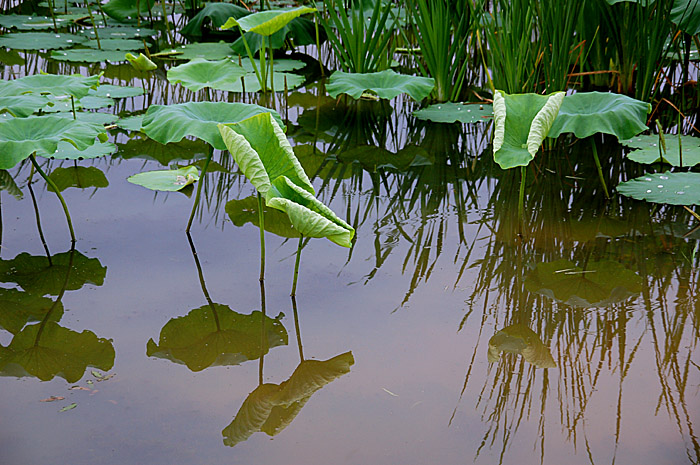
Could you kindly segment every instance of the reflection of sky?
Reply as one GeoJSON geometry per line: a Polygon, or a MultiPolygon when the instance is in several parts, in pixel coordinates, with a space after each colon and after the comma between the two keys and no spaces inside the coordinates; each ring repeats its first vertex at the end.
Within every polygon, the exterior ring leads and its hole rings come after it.
{"type": "MultiPolygon", "coordinates": [[[[192,200],[180,194],[158,195],[124,181],[143,166],[136,160],[109,168],[110,187],[89,196],[73,189],[65,193],[78,237],[78,250],[108,267],[104,286],[68,292],[63,300],[67,311],[60,324],[75,330],[89,329],[101,337],[113,338],[116,352],[115,379],[94,385],[99,392],[68,391],[63,379],[42,383],[35,380],[0,378],[0,463],[149,464],[239,463],[340,464],[460,464],[472,462],[485,430],[485,422],[474,408],[488,368],[486,357],[487,340],[498,329],[489,321],[482,334],[471,381],[450,428],[447,423],[457,402],[479,329],[480,305],[459,334],[456,330],[465,312],[467,292],[450,290],[460,263],[452,264],[456,228],[450,234],[446,250],[428,282],[420,286],[407,306],[391,313],[402,300],[411,276],[400,272],[405,253],[394,252],[368,285],[358,284],[373,265],[373,236],[368,222],[361,231],[351,264],[344,267],[348,251],[324,240],[313,240],[303,253],[298,294],[305,357],[326,359],[351,349],[356,362],[349,373],[317,392],[290,426],[273,439],[259,432],[234,448],[223,447],[221,433],[257,382],[257,362],[235,367],[214,367],[195,374],[180,365],[145,357],[146,340],[157,337],[165,322],[205,303],[184,231],[192,200]],[[51,395],[67,396],[64,402],[38,403],[51,395]],[[56,413],[69,402],[78,402],[76,410],[56,413]]],[[[675,425],[663,411],[653,416],[659,391],[650,339],[645,339],[624,384],[622,437],[617,454],[620,463],[685,463],[684,448],[675,425]]],[[[259,308],[257,228],[249,224],[237,229],[227,222],[223,232],[212,225],[194,227],[193,235],[212,299],[245,314],[259,308]]],[[[290,335],[289,347],[274,348],[265,359],[265,381],[278,383],[289,377],[298,362],[289,294],[296,240],[285,243],[267,234],[267,315],[287,314],[283,322],[290,335]]],[[[609,463],[613,454],[618,375],[605,370],[587,412],[587,433],[597,463],[609,463]]],[[[42,253],[28,195],[20,203],[3,196],[3,258],[13,258],[18,252],[42,253]]],[[[556,385],[559,369],[551,369],[547,410],[545,463],[588,463],[582,443],[575,458],[560,424],[556,385]]],[[[540,463],[536,451],[539,398],[537,393],[529,420],[523,420],[503,463],[540,463]]],[[[60,206],[52,194],[39,193],[43,226],[52,252],[67,250],[68,236],[60,206]]],[[[498,463],[500,435],[491,449],[486,445],[477,463],[498,463]]],[[[470,270],[459,284],[470,290],[476,270],[470,270]]],[[[691,417],[697,418],[697,403],[688,401],[691,417]]]]}

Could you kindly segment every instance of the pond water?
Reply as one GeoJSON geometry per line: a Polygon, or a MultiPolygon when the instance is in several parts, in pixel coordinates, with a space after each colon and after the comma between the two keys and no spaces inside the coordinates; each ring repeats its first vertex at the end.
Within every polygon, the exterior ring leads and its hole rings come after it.
{"type": "MultiPolygon", "coordinates": [[[[680,207],[657,207],[617,196],[606,202],[588,146],[577,144],[542,153],[529,170],[524,213],[518,214],[519,172],[500,170],[491,158],[491,125],[429,124],[410,116],[417,105],[400,98],[391,103],[336,101],[325,95],[321,82],[271,101],[248,93],[243,99],[276,107],[285,119],[288,137],[322,200],[357,230],[351,250],[318,238],[303,243],[296,300],[289,298],[298,241],[282,218],[268,212],[264,290],[258,280],[260,253],[255,191],[225,152],[214,151],[215,168],[204,180],[204,195],[189,237],[185,231],[194,195],[156,193],[126,181],[132,174],[203,159],[207,148],[192,141],[161,148],[130,132],[113,130],[119,151],[114,156],[78,163],[102,171],[109,186],[64,190],[78,238],[73,253],[61,205],[35,173],[30,194],[28,163],[11,171],[25,196],[18,201],[2,190],[1,315],[4,329],[13,324],[17,293],[60,300],[33,338],[50,338],[49,349],[0,368],[0,464],[145,464],[241,463],[378,464],[452,464],[623,463],[675,465],[700,461],[696,428],[699,415],[700,236],[694,219],[680,207]],[[43,234],[54,265],[48,269],[43,234]]],[[[121,114],[143,111],[149,104],[240,98],[231,94],[183,91],[156,75],[147,96],[119,100],[111,111],[121,114]]],[[[621,160],[621,147],[611,141],[599,148],[609,186],[643,171],[621,160]]],[[[4,80],[47,64],[37,59],[22,68],[5,67],[4,80]]],[[[18,330],[0,330],[0,359],[18,330]]],[[[96,70],[52,64],[46,70],[87,74],[96,70]]],[[[123,85],[118,67],[108,67],[105,81],[123,85]]],[[[74,165],[53,160],[42,165],[48,172],[74,165]]]]}

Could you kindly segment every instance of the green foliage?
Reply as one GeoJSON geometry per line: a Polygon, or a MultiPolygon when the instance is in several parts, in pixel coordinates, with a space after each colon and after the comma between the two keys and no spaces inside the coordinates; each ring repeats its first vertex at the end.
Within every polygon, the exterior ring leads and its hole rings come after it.
{"type": "Polygon", "coordinates": [[[447,102],[432,105],[414,112],[414,116],[419,119],[440,123],[450,123],[459,122],[467,124],[470,123],[487,122],[492,120],[493,113],[493,109],[492,105],[484,104],[476,104],[447,102]]]}
{"type": "Polygon", "coordinates": [[[700,138],[688,136],[681,136],[679,141],[679,136],[670,134],[665,137],[665,143],[661,144],[657,135],[641,135],[628,140],[620,141],[623,145],[635,149],[630,152],[627,157],[631,160],[642,164],[665,163],[677,167],[690,167],[700,164],[700,138]]]}
{"type": "Polygon", "coordinates": [[[234,63],[230,59],[226,59],[218,61],[209,61],[201,59],[196,59],[189,62],[169,69],[167,73],[167,79],[171,84],[179,83],[185,87],[193,91],[197,91],[207,87],[218,90],[231,91],[235,91],[241,87],[240,78],[246,74],[245,70],[240,66],[234,63]]]}
{"type": "Polygon", "coordinates": [[[419,102],[428,96],[435,87],[435,81],[431,78],[398,74],[391,69],[378,72],[370,73],[347,73],[340,71],[334,72],[329,81],[327,88],[329,95],[334,98],[343,93],[348,95],[355,99],[359,99],[367,90],[381,99],[392,99],[403,93],[405,93],[415,100],[419,102]]]}
{"type": "Polygon", "coordinates": [[[143,172],[130,176],[127,180],[132,183],[142,186],[151,190],[160,191],[178,191],[191,184],[199,180],[200,175],[198,169],[192,165],[174,170],[159,170],[143,172]]]}
{"type": "Polygon", "coordinates": [[[647,202],[687,206],[694,205],[700,205],[700,173],[690,172],[667,172],[649,174],[621,183],[616,189],[621,194],[639,200],[646,200],[647,202]]]}

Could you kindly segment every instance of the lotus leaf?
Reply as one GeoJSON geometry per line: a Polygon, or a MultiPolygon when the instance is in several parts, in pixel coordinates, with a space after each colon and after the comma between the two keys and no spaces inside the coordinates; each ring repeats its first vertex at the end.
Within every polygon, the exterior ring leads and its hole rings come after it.
{"type": "Polygon", "coordinates": [[[142,53],[139,53],[139,56],[137,57],[131,53],[126,53],[125,57],[134,68],[139,71],[149,71],[157,69],[157,65],[142,53]]]}
{"type": "Polygon", "coordinates": [[[681,136],[680,147],[679,144],[678,136],[669,134],[665,138],[666,152],[662,153],[658,136],[654,135],[641,135],[628,140],[621,141],[622,144],[628,147],[636,149],[628,153],[627,158],[638,163],[646,164],[661,163],[666,163],[676,167],[681,166],[680,149],[682,146],[682,166],[687,167],[691,167],[700,163],[700,138],[689,136],[681,136]]]}
{"type": "Polygon", "coordinates": [[[89,365],[106,371],[112,368],[114,363],[115,352],[112,344],[109,340],[97,337],[94,333],[86,330],[80,333],[65,328],[51,321],[45,323],[29,325],[14,336],[6,352],[0,353],[0,366],[3,374],[11,374],[19,376],[33,375],[43,381],[48,381],[59,375],[70,383],[78,382],[89,365]]]}
{"type": "Polygon", "coordinates": [[[110,0],[101,8],[105,13],[111,17],[121,22],[125,22],[129,20],[133,20],[135,21],[138,16],[148,14],[153,8],[156,0],[110,0]]]}
{"type": "Polygon", "coordinates": [[[700,173],[690,172],[666,172],[649,174],[618,184],[617,191],[621,194],[639,200],[645,200],[649,202],[676,205],[700,205],[700,173]]]}
{"type": "Polygon", "coordinates": [[[52,264],[50,265],[46,256],[34,256],[27,253],[18,254],[13,260],[0,260],[0,282],[8,283],[9,282],[16,283],[26,291],[34,295],[59,295],[66,280],[66,274],[70,275],[67,283],[66,290],[77,290],[87,283],[99,286],[103,284],[106,273],[106,267],[102,267],[98,259],[88,257],[76,251],[73,258],[73,265],[69,272],[69,266],[71,252],[58,253],[52,256],[52,264]]]}
{"type": "MultiPolygon", "coordinates": [[[[83,122],[104,125],[113,123],[118,117],[111,113],[92,112],[80,111],[75,111],[75,119],[83,122]]],[[[74,116],[72,112],[60,112],[52,114],[52,116],[59,117],[72,120],[74,116]]]]}
{"type": "Polygon", "coordinates": [[[101,84],[96,90],[92,90],[87,94],[90,96],[111,98],[114,99],[142,96],[146,92],[142,87],[130,86],[120,86],[108,84],[101,84]]]}
{"type": "Polygon", "coordinates": [[[571,306],[585,308],[600,308],[624,301],[642,291],[642,282],[639,276],[618,262],[610,261],[588,262],[585,270],[566,260],[560,260],[552,262],[537,264],[536,268],[528,275],[525,281],[525,287],[528,291],[542,295],[571,306]]]}
{"type": "Polygon", "coordinates": [[[6,190],[13,196],[18,200],[22,200],[23,196],[21,191],[15,182],[11,174],[6,170],[0,170],[0,190],[6,190]]]}
{"type": "Polygon", "coordinates": [[[651,110],[651,105],[624,95],[598,92],[580,92],[565,97],[562,103],[557,116],[549,132],[549,137],[556,138],[562,133],[570,132],[579,138],[585,138],[597,133],[604,133],[614,135],[620,140],[630,138],[648,129],[645,123],[648,114],[651,110]]]}
{"type": "Polygon", "coordinates": [[[48,104],[49,100],[46,96],[31,94],[25,94],[23,95],[16,95],[0,97],[0,113],[7,112],[16,117],[27,117],[48,104]]]}
{"type": "Polygon", "coordinates": [[[193,43],[181,46],[175,50],[182,53],[178,57],[178,59],[189,60],[200,58],[210,60],[220,60],[229,57],[233,57],[234,53],[231,48],[230,44],[223,42],[216,43],[193,43]]]}
{"type": "Polygon", "coordinates": [[[142,127],[143,120],[145,115],[135,115],[130,117],[121,118],[115,123],[118,127],[130,131],[141,131],[142,127]]]}
{"type": "Polygon", "coordinates": [[[24,77],[10,81],[0,81],[0,96],[20,95],[25,93],[63,95],[72,95],[76,100],[86,96],[91,88],[96,88],[99,84],[100,75],[86,77],[79,75],[67,75],[39,74],[24,77]]]}
{"type": "Polygon", "coordinates": [[[222,432],[224,444],[231,447],[248,439],[253,433],[261,431],[271,436],[275,435],[285,428],[294,418],[314,393],[350,371],[350,367],[354,364],[354,357],[350,351],[325,361],[311,360],[302,361],[288,380],[279,385],[268,383],[259,386],[247,396],[234,419],[222,432]]]}
{"type": "Polygon", "coordinates": [[[241,121],[251,116],[263,113],[271,113],[278,125],[282,124],[280,115],[273,110],[253,104],[220,102],[190,102],[186,103],[163,106],[159,105],[151,105],[148,109],[144,119],[142,129],[144,133],[153,139],[163,144],[171,142],[178,142],[188,135],[195,136],[205,141],[218,150],[223,150],[227,148],[222,139],[217,125],[221,123],[228,124],[241,121]]]}
{"type": "Polygon", "coordinates": [[[329,95],[334,98],[343,93],[350,95],[353,99],[359,99],[365,91],[370,91],[383,99],[392,99],[404,92],[416,101],[420,101],[427,97],[433,89],[435,84],[434,79],[416,76],[402,75],[390,70],[385,70],[380,72],[368,73],[346,73],[342,71],[336,71],[331,76],[327,88],[329,95]]]}
{"type": "Polygon", "coordinates": [[[397,153],[393,153],[381,147],[369,145],[359,145],[341,153],[337,157],[338,161],[345,163],[349,163],[356,162],[360,163],[365,170],[371,173],[375,173],[378,169],[387,168],[404,171],[414,166],[424,166],[432,164],[428,159],[429,155],[425,150],[419,147],[409,145],[402,149],[397,153]]]}
{"type": "MultiPolygon", "coordinates": [[[[243,199],[234,199],[227,202],[225,206],[225,211],[235,226],[240,227],[248,223],[252,223],[255,227],[259,227],[258,201],[254,195],[243,199]]],[[[293,227],[287,214],[275,208],[268,207],[264,207],[264,230],[268,232],[284,238],[296,238],[300,237],[300,232],[293,227]]]]}
{"type": "Polygon", "coordinates": [[[225,30],[238,26],[244,31],[248,31],[257,33],[263,36],[270,36],[281,29],[293,19],[305,14],[317,11],[318,9],[304,6],[283,10],[272,10],[262,11],[239,18],[232,17],[228,19],[221,29],[225,30]]]}
{"type": "Polygon", "coordinates": [[[483,104],[460,103],[446,102],[432,105],[414,112],[414,116],[421,120],[427,120],[439,123],[451,123],[460,122],[465,124],[491,121],[493,113],[492,105],[483,104]]]}
{"type": "MultiPolygon", "coordinates": [[[[0,15],[0,26],[10,29],[12,28],[16,28],[20,30],[30,30],[53,29],[54,25],[52,18],[47,16],[25,15],[0,15]]],[[[66,25],[71,22],[69,18],[64,18],[60,16],[56,16],[56,25],[61,26],[66,25]]]]}
{"type": "Polygon", "coordinates": [[[218,31],[221,26],[231,17],[238,18],[251,14],[248,10],[240,6],[227,3],[206,3],[203,9],[201,10],[182,28],[181,33],[183,36],[197,38],[202,37],[202,32],[206,25],[209,25],[213,31],[218,31]]]}
{"type": "Polygon", "coordinates": [[[85,63],[112,62],[116,63],[126,61],[127,59],[123,51],[107,50],[98,50],[87,48],[82,49],[74,49],[59,51],[55,51],[51,53],[51,58],[61,61],[65,61],[85,63]]]}
{"type": "MultiPolygon", "coordinates": [[[[251,31],[244,34],[244,38],[238,38],[231,46],[233,51],[239,55],[243,55],[247,54],[244,41],[245,39],[252,54],[256,54],[260,49],[271,46],[273,50],[283,48],[288,40],[291,40],[295,46],[311,45],[316,43],[315,24],[313,21],[301,17],[297,17],[291,21],[281,29],[270,36],[266,37],[251,31]]],[[[319,41],[321,43],[327,39],[325,29],[319,27],[319,41]]]]}
{"type": "Polygon", "coordinates": [[[495,123],[493,149],[495,160],[503,170],[519,166],[527,166],[533,158],[547,135],[556,117],[565,95],[562,91],[545,96],[536,94],[516,94],[510,95],[498,89],[494,94],[494,101],[493,106],[495,123]]]}
{"type": "Polygon", "coordinates": [[[69,48],[73,46],[87,41],[86,37],[70,34],[60,34],[44,32],[26,32],[24,33],[11,33],[0,36],[0,47],[6,47],[11,49],[28,50],[48,50],[69,48]]]}
{"type": "Polygon", "coordinates": [[[84,109],[95,109],[106,108],[114,105],[114,100],[110,98],[106,97],[102,97],[92,96],[88,95],[80,99],[80,106],[84,109]]]}
{"type": "Polygon", "coordinates": [[[66,141],[72,144],[79,150],[84,150],[95,142],[95,138],[101,135],[106,135],[103,126],[54,116],[43,116],[39,117],[15,118],[0,123],[0,169],[9,169],[36,152],[42,155],[57,153],[59,142],[66,141]]]}
{"type": "Polygon", "coordinates": [[[83,189],[92,187],[99,188],[107,187],[109,183],[104,173],[96,167],[91,167],[74,166],[65,168],[60,167],[55,169],[50,173],[49,177],[56,185],[59,191],[63,191],[69,187],[73,187],[83,189]]]}
{"type": "MultiPolygon", "coordinates": [[[[275,72],[272,78],[276,92],[283,92],[286,83],[287,89],[292,89],[298,87],[303,84],[304,80],[302,76],[296,74],[277,72],[275,72]]],[[[237,82],[232,84],[230,88],[232,92],[241,92],[245,89],[246,92],[259,92],[261,89],[260,83],[257,77],[254,73],[248,73],[243,77],[244,83],[244,87],[241,83],[240,77],[237,82]]],[[[267,88],[271,89],[270,75],[268,74],[266,79],[267,83],[267,88]]]]}
{"type": "Polygon", "coordinates": [[[538,368],[555,368],[556,364],[548,348],[545,346],[536,333],[526,326],[517,324],[502,329],[495,334],[488,342],[488,361],[492,363],[498,361],[502,352],[521,354],[524,360],[538,368]]]}
{"type": "Polygon", "coordinates": [[[70,144],[62,141],[58,144],[56,152],[50,153],[43,153],[38,151],[37,154],[44,157],[53,159],[74,160],[79,160],[96,158],[108,155],[114,153],[117,149],[115,144],[110,142],[97,142],[83,150],[78,150],[70,144]]]}
{"type": "Polygon", "coordinates": [[[225,366],[238,365],[246,361],[257,359],[268,352],[270,348],[287,345],[288,341],[287,332],[279,320],[264,316],[260,311],[255,311],[248,315],[238,313],[224,305],[214,303],[190,311],[187,315],[169,320],[161,331],[158,345],[152,339],[147,342],[147,356],[167,359],[185,365],[191,370],[197,372],[211,366],[225,366]],[[266,342],[261,348],[261,329],[264,319],[266,342]]]}
{"type": "MultiPolygon", "coordinates": [[[[304,62],[299,60],[279,58],[274,60],[273,65],[275,72],[282,72],[299,70],[305,66],[304,62]]],[[[254,72],[254,67],[249,58],[245,57],[241,59],[241,65],[246,71],[251,73],[254,72]]],[[[261,65],[259,59],[254,59],[255,64],[259,70],[261,65]]]]}
{"type": "Polygon", "coordinates": [[[268,113],[261,113],[230,125],[219,124],[218,128],[225,145],[246,177],[266,200],[279,195],[276,185],[278,179],[285,177],[311,194],[315,192],[306,174],[296,158],[290,144],[277,121],[268,113]]]}
{"type": "MultiPolygon", "coordinates": [[[[86,96],[78,100],[71,100],[70,96],[66,95],[60,96],[47,96],[49,100],[47,105],[42,109],[46,113],[58,113],[62,112],[69,113],[71,118],[73,117],[73,109],[77,110],[88,109],[94,109],[112,106],[115,102],[111,99],[100,97],[96,97],[86,96]]],[[[80,121],[88,121],[85,118],[80,121]]],[[[84,115],[89,113],[85,112],[84,115]]]]}
{"type": "Polygon", "coordinates": [[[208,87],[218,90],[229,91],[235,91],[241,88],[240,78],[244,76],[246,72],[242,67],[236,64],[230,59],[226,59],[218,61],[209,61],[198,58],[186,63],[169,69],[167,73],[167,79],[172,84],[179,83],[190,90],[195,91],[208,87]]]}
{"type": "Polygon", "coordinates": [[[152,190],[161,191],[178,191],[185,187],[199,180],[199,171],[196,167],[188,166],[174,170],[158,170],[139,173],[128,178],[129,182],[145,187],[152,190]]]}
{"type": "Polygon", "coordinates": [[[700,31],[700,0],[675,0],[671,13],[671,20],[678,25],[678,28],[691,35],[697,35],[700,31]]]}
{"type": "MultiPolygon", "coordinates": [[[[119,38],[109,38],[99,40],[99,47],[97,40],[89,40],[85,45],[93,49],[98,49],[106,51],[136,51],[144,48],[142,40],[119,38]]],[[[121,60],[109,60],[112,61],[124,61],[123,57],[121,60]]]]}
{"type": "Polygon", "coordinates": [[[200,140],[194,140],[184,139],[179,142],[173,143],[163,144],[148,138],[142,138],[138,137],[130,140],[120,148],[118,155],[125,159],[142,158],[140,159],[154,160],[165,166],[177,161],[187,161],[204,158],[206,157],[210,149],[206,143],[200,140]]]}
{"type": "Polygon", "coordinates": [[[58,321],[62,317],[64,310],[60,302],[56,304],[53,300],[43,297],[13,289],[6,289],[0,288],[0,327],[8,331],[13,334],[17,334],[29,322],[41,321],[48,316],[49,321],[58,321]]]}
{"type": "MultiPolygon", "coordinates": [[[[158,32],[152,29],[141,27],[114,26],[112,27],[106,27],[98,29],[98,32],[100,39],[114,39],[137,38],[147,38],[156,36],[158,32]]],[[[96,35],[94,29],[90,28],[85,30],[81,33],[91,39],[95,39],[96,35]]]]}

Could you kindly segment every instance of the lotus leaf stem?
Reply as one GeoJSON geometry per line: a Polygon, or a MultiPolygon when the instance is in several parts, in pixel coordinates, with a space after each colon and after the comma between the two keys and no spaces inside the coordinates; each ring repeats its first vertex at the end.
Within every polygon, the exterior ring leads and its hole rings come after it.
{"type": "Polygon", "coordinates": [[[200,200],[203,181],[213,154],[213,148],[210,146],[209,152],[204,164],[197,187],[197,191],[195,197],[195,199],[185,232],[189,234],[196,210],[200,200]]]}
{"type": "Polygon", "coordinates": [[[291,294],[290,294],[293,300],[296,295],[296,290],[298,278],[298,274],[300,262],[300,257],[302,249],[303,235],[300,235],[297,252],[296,255],[294,272],[293,277],[293,283],[292,287],[291,294]]]}
{"type": "Polygon", "coordinates": [[[54,182],[45,174],[36,161],[34,154],[29,157],[31,162],[39,174],[40,174],[55,193],[59,199],[63,208],[69,228],[72,244],[75,244],[76,239],[70,215],[65,201],[58,188],[54,182]]]}
{"type": "Polygon", "coordinates": [[[526,177],[526,166],[521,166],[521,176],[519,192],[518,211],[518,220],[522,220],[523,216],[524,206],[524,196],[526,177]]]}
{"type": "MultiPolygon", "coordinates": [[[[262,315],[261,320],[261,328],[260,351],[259,371],[258,375],[259,379],[259,384],[262,385],[263,381],[264,356],[266,349],[267,345],[265,329],[266,311],[266,302],[264,282],[261,278],[260,282],[261,302],[261,311],[262,315]]],[[[259,200],[260,198],[259,193],[258,195],[259,200]]]]}
{"type": "Polygon", "coordinates": [[[300,360],[302,362],[304,361],[303,348],[301,337],[297,305],[295,296],[291,296],[294,319],[295,330],[300,360]]]}
{"type": "Polygon", "coordinates": [[[34,169],[30,173],[29,179],[27,184],[30,194],[34,208],[37,227],[41,242],[45,250],[49,266],[52,266],[52,260],[50,252],[44,235],[40,217],[39,209],[35,194],[32,186],[33,182],[33,177],[34,169]]]}
{"type": "Polygon", "coordinates": [[[601,165],[597,151],[596,144],[594,138],[591,138],[591,146],[594,159],[597,169],[599,179],[603,188],[606,199],[610,199],[609,191],[608,191],[603,174],[601,165]]]}
{"type": "MultiPolygon", "coordinates": [[[[259,279],[262,285],[264,281],[265,265],[265,252],[264,229],[264,209],[263,200],[261,194],[258,192],[257,196],[258,202],[259,230],[260,228],[260,260],[261,258],[260,267],[260,275],[259,279]]],[[[264,287],[263,289],[263,296],[264,294],[264,287]]]]}

